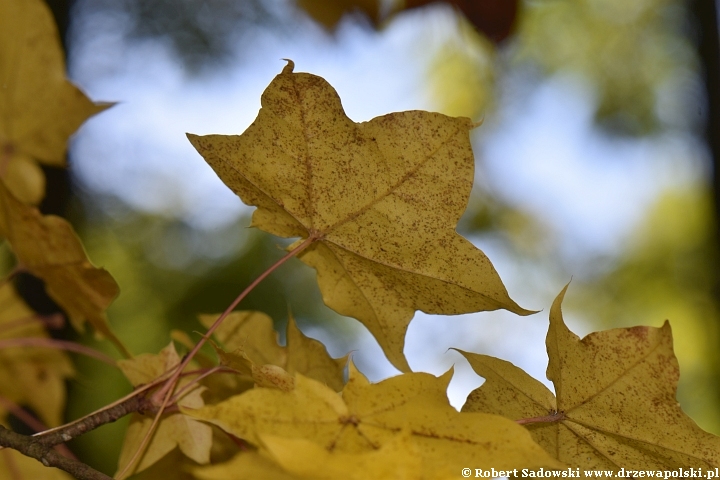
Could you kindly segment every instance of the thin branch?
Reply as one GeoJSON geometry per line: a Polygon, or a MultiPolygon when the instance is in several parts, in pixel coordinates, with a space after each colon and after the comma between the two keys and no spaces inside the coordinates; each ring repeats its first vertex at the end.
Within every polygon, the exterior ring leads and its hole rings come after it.
{"type": "Polygon", "coordinates": [[[34,458],[42,463],[45,467],[55,467],[65,471],[79,480],[112,480],[110,477],[77,460],[65,457],[54,450],[51,446],[45,445],[36,438],[11,431],[0,425],[0,446],[11,448],[29,457],[34,458]]]}
{"type": "Polygon", "coordinates": [[[111,357],[101,352],[86,346],[73,342],[49,338],[37,337],[29,337],[25,338],[13,338],[0,341],[0,350],[8,348],[29,346],[34,347],[40,347],[60,349],[86,355],[109,364],[113,366],[117,366],[116,361],[111,357]]]}
{"type": "Polygon", "coordinates": [[[35,442],[44,446],[52,446],[69,441],[74,438],[82,435],[103,425],[114,422],[128,414],[136,412],[142,413],[155,410],[155,409],[144,395],[134,395],[122,402],[117,404],[110,408],[101,410],[83,418],[82,420],[65,426],[50,432],[42,432],[33,436],[35,442]]]}
{"type": "Polygon", "coordinates": [[[63,328],[65,322],[63,314],[57,313],[47,315],[35,314],[19,318],[15,320],[0,325],[0,332],[3,332],[26,326],[35,324],[44,326],[46,328],[56,330],[63,328]]]}
{"type": "Polygon", "coordinates": [[[133,398],[138,396],[157,386],[168,378],[174,371],[176,367],[174,367],[158,378],[147,384],[138,387],[133,391],[124,397],[89,414],[81,418],[60,426],[35,434],[34,436],[39,437],[48,436],[56,432],[60,432],[73,426],[84,422],[89,418],[97,416],[122,404],[129,401],[133,398]]]}
{"type": "MultiPolygon", "coordinates": [[[[32,415],[19,405],[7,398],[0,395],[0,405],[31,429],[37,432],[42,431],[47,429],[44,423],[32,415]]],[[[77,460],[77,458],[67,446],[63,444],[58,444],[54,446],[58,452],[67,457],[77,460]]]]}
{"type": "Polygon", "coordinates": [[[152,398],[154,403],[159,404],[165,397],[168,391],[173,388],[182,370],[187,366],[194,356],[212,335],[222,322],[235,308],[257,285],[274,271],[288,260],[296,256],[318,239],[315,235],[311,235],[299,245],[289,252],[270,267],[259,276],[247,287],[238,296],[217,319],[191,351],[187,355],[174,375],[167,381],[165,385],[154,394],[152,398]]]}
{"type": "MultiPolygon", "coordinates": [[[[26,271],[25,267],[18,263],[5,277],[0,280],[0,288],[4,287],[7,283],[14,279],[15,276],[20,273],[26,271]]],[[[0,173],[0,178],[2,175],[0,173]]]]}
{"type": "MultiPolygon", "coordinates": [[[[145,450],[148,445],[157,425],[159,424],[161,417],[167,407],[174,388],[172,388],[167,391],[164,397],[162,403],[158,409],[146,435],[143,438],[140,445],[124,468],[116,476],[122,479],[127,471],[133,472],[133,466],[138,459],[144,454],[145,450]]],[[[174,379],[173,387],[177,384],[177,377],[173,376],[169,381],[173,381],[173,377],[174,379]]]]}
{"type": "Polygon", "coordinates": [[[223,369],[223,366],[218,365],[202,373],[195,378],[193,380],[186,384],[171,397],[170,402],[171,404],[175,403],[187,393],[192,389],[198,386],[198,382],[210,375],[219,371],[223,369]]]}

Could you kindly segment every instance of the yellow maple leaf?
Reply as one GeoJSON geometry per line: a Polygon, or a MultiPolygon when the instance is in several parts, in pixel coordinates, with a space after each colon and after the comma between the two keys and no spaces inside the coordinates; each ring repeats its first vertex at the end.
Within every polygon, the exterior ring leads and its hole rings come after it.
{"type": "Polygon", "coordinates": [[[340,478],[347,480],[381,479],[408,480],[430,479],[435,480],[458,479],[458,469],[443,472],[444,468],[435,468],[423,471],[424,465],[419,460],[421,454],[408,431],[403,431],[388,442],[375,449],[361,452],[349,453],[338,451],[330,451],[306,439],[291,439],[267,435],[262,437],[263,446],[277,461],[283,469],[301,479],[324,480],[334,480],[340,478]],[[296,452],[303,452],[299,456],[296,452]]]}
{"type": "Polygon", "coordinates": [[[38,203],[44,195],[44,177],[36,161],[49,165],[64,166],[67,139],[87,118],[108,108],[110,104],[94,104],[65,77],[65,65],[59,37],[51,12],[44,2],[39,0],[3,0],[0,4],[0,176],[17,197],[27,203],[38,203]]]}
{"type": "MultiPolygon", "coordinates": [[[[327,452],[358,453],[374,451],[393,441],[404,431],[409,431],[423,472],[443,472],[441,478],[450,475],[457,476],[462,465],[484,466],[498,468],[558,468],[563,465],[554,460],[532,441],[528,432],[515,423],[496,415],[459,413],[449,405],[446,394],[452,371],[439,378],[425,373],[410,373],[391,378],[377,384],[372,384],[350,364],[350,379],[340,395],[322,384],[299,374],[295,375],[295,388],[287,392],[276,389],[256,388],[215,405],[192,411],[183,408],[190,415],[217,425],[224,430],[255,445],[262,445],[268,435],[290,439],[305,439],[318,445],[327,452]]],[[[276,460],[282,465],[295,460],[280,456],[280,450],[292,453],[292,449],[278,447],[273,450],[276,460]]]]}
{"type": "Polygon", "coordinates": [[[515,420],[547,416],[551,416],[555,421],[528,424],[528,428],[536,441],[557,459],[574,467],[609,470],[628,469],[669,469],[681,467],[707,468],[720,466],[720,438],[702,430],[682,411],[675,397],[680,368],[673,352],[671,330],[668,321],[661,328],[643,327],[621,328],[593,333],[581,339],[567,328],[562,318],[561,305],[567,286],[556,298],[550,313],[550,325],[546,342],[549,359],[547,376],[555,385],[557,399],[544,385],[510,363],[488,356],[462,352],[477,373],[487,379],[484,384],[469,395],[463,411],[495,413],[515,420]]]}
{"type": "MultiPolygon", "coordinates": [[[[212,445],[212,432],[211,427],[180,413],[164,416],[159,423],[146,450],[135,467],[120,479],[132,473],[144,470],[157,462],[177,447],[188,457],[202,465],[210,461],[210,449],[212,445]]],[[[119,360],[117,364],[134,387],[152,381],[180,363],[180,359],[172,342],[158,354],[142,354],[132,360],[119,360]]],[[[119,460],[118,472],[122,472],[137,450],[149,430],[153,420],[152,416],[133,414],[124,441],[119,460]]],[[[177,404],[191,408],[201,408],[204,404],[201,394],[204,388],[199,386],[181,398],[177,404]]],[[[190,380],[180,381],[176,389],[180,388],[190,380]]]]}
{"type": "Polygon", "coordinates": [[[131,356],[111,330],[107,321],[105,310],[119,293],[119,289],[115,281],[107,271],[93,266],[89,261],[82,245],[70,224],[62,218],[52,215],[43,215],[35,208],[24,204],[14,197],[1,180],[0,182],[0,234],[8,240],[22,268],[44,281],[47,293],[67,314],[74,328],[79,331],[83,330],[84,321],[88,321],[98,333],[108,338],[127,356],[131,356]]]}
{"type": "Polygon", "coordinates": [[[495,269],[483,253],[454,230],[457,222],[465,209],[473,182],[474,158],[469,138],[472,121],[421,111],[394,113],[356,124],[345,115],[337,92],[322,78],[306,73],[293,74],[291,61],[262,94],[262,107],[255,122],[240,136],[209,135],[200,137],[189,133],[187,137],[224,182],[247,204],[257,206],[251,225],[280,236],[309,238],[315,241],[298,255],[301,260],[316,269],[324,302],[339,313],[357,318],[371,331],[392,363],[401,370],[410,371],[403,352],[406,329],[416,310],[439,314],[456,314],[503,308],[519,314],[530,314],[511,300],[495,269]]]}
{"type": "MultiPolygon", "coordinates": [[[[18,404],[30,407],[42,420],[47,426],[56,426],[60,424],[65,406],[65,380],[75,373],[68,355],[61,351],[47,348],[25,346],[21,348],[10,348],[0,349],[0,395],[18,404]]],[[[16,338],[47,338],[48,334],[39,321],[32,321],[35,314],[17,294],[12,284],[6,283],[0,286],[0,341],[16,338]]],[[[0,407],[0,423],[5,416],[4,410],[0,407]]]]}
{"type": "MultiPolygon", "coordinates": [[[[344,369],[347,362],[347,356],[336,359],[331,357],[322,343],[306,336],[299,330],[293,316],[289,315],[286,332],[287,347],[283,347],[278,344],[278,336],[273,327],[272,319],[262,312],[250,311],[238,311],[230,314],[215,332],[215,336],[224,346],[226,350],[219,350],[218,354],[225,357],[225,364],[254,377],[253,370],[262,375],[258,369],[264,366],[277,366],[291,374],[299,373],[324,383],[337,391],[342,390],[344,383],[344,369]],[[235,367],[229,364],[237,361],[235,367]]],[[[200,315],[200,322],[206,327],[210,327],[219,315],[200,315]]]]}
{"type": "Polygon", "coordinates": [[[300,477],[287,472],[279,465],[265,452],[253,450],[239,453],[229,460],[218,464],[193,468],[192,472],[197,480],[299,480],[300,477]]]}

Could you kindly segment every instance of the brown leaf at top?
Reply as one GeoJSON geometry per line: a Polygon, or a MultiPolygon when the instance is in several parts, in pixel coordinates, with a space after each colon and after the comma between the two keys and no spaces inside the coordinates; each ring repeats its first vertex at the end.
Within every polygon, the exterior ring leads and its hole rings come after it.
{"type": "Polygon", "coordinates": [[[45,3],[39,0],[3,0],[0,4],[0,175],[14,194],[26,203],[38,203],[44,195],[44,178],[35,161],[50,165],[64,166],[67,139],[87,118],[108,108],[110,104],[94,104],[65,77],[65,64],[58,34],[52,15],[45,3]]]}
{"type": "MultiPolygon", "coordinates": [[[[40,347],[23,346],[0,349],[0,395],[16,404],[30,407],[47,426],[60,426],[65,406],[66,392],[65,381],[74,374],[74,369],[68,356],[64,351],[40,347]]],[[[0,288],[0,342],[17,338],[47,338],[48,334],[36,315],[19,296],[11,283],[4,283],[0,288]]],[[[0,405],[0,423],[2,423],[6,413],[0,405]]]]}
{"type": "Polygon", "coordinates": [[[720,466],[720,438],[702,430],[682,411],[675,397],[680,368],[673,352],[670,324],[666,321],[662,328],[646,327],[621,328],[592,333],[581,339],[568,329],[562,318],[561,305],[567,286],[553,303],[550,315],[550,326],[546,342],[549,358],[547,377],[554,382],[557,398],[543,385],[510,363],[488,356],[462,352],[477,373],[486,378],[486,382],[470,394],[462,411],[496,413],[515,420],[555,415],[558,420],[547,423],[531,423],[528,427],[535,440],[557,459],[574,467],[609,470],[628,469],[672,469],[680,467],[711,468],[720,466]]]}
{"type": "Polygon", "coordinates": [[[343,16],[349,13],[360,12],[364,13],[376,26],[379,22],[380,18],[380,0],[297,0],[298,6],[304,10],[317,22],[321,24],[329,30],[333,30],[341,20],[343,16]]]}
{"type": "Polygon", "coordinates": [[[60,217],[49,215],[42,215],[36,208],[23,204],[10,193],[2,181],[0,181],[0,235],[8,240],[19,261],[21,267],[44,281],[47,293],[67,314],[72,324],[77,330],[82,331],[85,321],[89,322],[97,332],[113,341],[126,354],[130,356],[110,329],[104,312],[120,291],[116,283],[108,272],[91,264],[79,239],[68,222],[60,217]]]}
{"type": "MultiPolygon", "coordinates": [[[[315,453],[320,462],[326,453],[359,454],[376,451],[397,441],[399,436],[410,435],[424,479],[456,478],[462,465],[506,470],[516,468],[562,468],[562,464],[554,460],[535,444],[523,428],[497,415],[459,413],[447,402],[446,389],[453,372],[437,377],[423,373],[408,373],[372,384],[350,364],[349,380],[341,396],[323,384],[298,374],[295,378],[295,389],[286,392],[277,389],[254,388],[218,404],[191,411],[182,409],[195,418],[208,421],[254,445],[264,445],[272,435],[274,448],[269,444],[265,444],[280,465],[287,466],[304,452],[281,447],[277,439],[303,439],[316,444],[315,453]]],[[[360,456],[355,459],[361,464],[373,458],[360,456]]]]}
{"type": "Polygon", "coordinates": [[[421,111],[394,113],[356,124],[345,115],[337,92],[322,78],[306,73],[293,74],[291,61],[262,94],[262,107],[255,122],[240,136],[212,135],[201,137],[189,133],[187,137],[224,182],[247,204],[257,206],[251,225],[283,237],[312,237],[317,240],[298,255],[301,260],[316,269],[324,302],[339,313],[357,318],[371,331],[392,363],[401,370],[410,370],[403,353],[406,329],[416,310],[439,314],[455,314],[503,308],[519,314],[530,314],[511,300],[495,269],[484,254],[454,230],[467,204],[473,180],[474,160],[469,138],[472,121],[421,111]]]}

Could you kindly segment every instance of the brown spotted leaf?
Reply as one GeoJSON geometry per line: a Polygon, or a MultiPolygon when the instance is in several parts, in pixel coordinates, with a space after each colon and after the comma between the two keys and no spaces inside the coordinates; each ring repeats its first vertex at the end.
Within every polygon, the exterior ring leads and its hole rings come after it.
{"type": "Polygon", "coordinates": [[[648,469],[671,469],[686,467],[709,469],[720,466],[720,438],[703,431],[682,411],[675,397],[680,368],[673,352],[670,324],[666,321],[662,328],[646,327],[621,328],[592,333],[581,339],[568,329],[562,318],[561,305],[567,286],[554,301],[550,314],[550,326],[546,342],[549,359],[547,377],[554,382],[557,398],[541,383],[510,363],[488,356],[462,352],[477,373],[487,379],[484,384],[469,395],[463,411],[495,413],[515,420],[551,416],[556,421],[527,424],[528,429],[535,440],[557,459],[572,466],[589,470],[648,469]]]}
{"type": "Polygon", "coordinates": [[[296,474],[307,475],[312,465],[300,457],[306,452],[291,447],[300,439],[316,445],[309,449],[317,462],[334,462],[354,457],[360,466],[382,457],[388,463],[376,466],[389,472],[394,467],[386,456],[369,454],[389,448],[404,435],[410,435],[416,461],[427,479],[456,478],[462,465],[503,469],[522,468],[559,468],[563,465],[554,460],[532,441],[530,436],[520,425],[496,415],[459,413],[447,402],[446,389],[453,372],[437,377],[423,373],[408,373],[372,384],[350,364],[349,382],[340,395],[321,383],[297,374],[294,389],[289,391],[266,388],[254,388],[218,404],[195,410],[181,409],[190,415],[217,425],[224,430],[257,446],[265,446],[280,465],[296,474]],[[297,469],[289,467],[294,462],[297,469]]]}
{"type": "Polygon", "coordinates": [[[357,318],[371,331],[392,363],[401,370],[410,370],[403,353],[405,332],[416,310],[439,314],[456,314],[503,308],[519,314],[530,314],[511,300],[495,269],[483,253],[455,231],[456,223],[466,208],[473,180],[474,158],[468,133],[473,127],[471,120],[420,111],[394,113],[356,124],[345,115],[338,94],[323,78],[305,73],[293,73],[291,61],[263,93],[258,119],[240,136],[211,135],[200,137],[189,133],[187,137],[224,182],[247,204],[257,206],[251,225],[280,236],[310,238],[316,240],[298,256],[301,260],[316,269],[324,302],[339,313],[357,318]]]}

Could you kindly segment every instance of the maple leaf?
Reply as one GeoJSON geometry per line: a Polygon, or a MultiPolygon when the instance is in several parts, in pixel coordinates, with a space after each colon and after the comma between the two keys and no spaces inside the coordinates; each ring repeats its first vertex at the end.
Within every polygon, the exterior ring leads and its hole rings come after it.
{"type": "Polygon", "coordinates": [[[226,462],[207,466],[193,468],[192,472],[197,480],[298,480],[300,477],[287,472],[271,458],[266,452],[258,451],[246,451],[238,454],[226,462]]]}
{"type": "Polygon", "coordinates": [[[519,314],[533,313],[518,306],[510,297],[489,259],[454,229],[467,204],[473,180],[474,159],[469,139],[471,120],[418,111],[394,113],[356,124],[345,115],[337,92],[322,78],[306,73],[293,74],[291,61],[262,94],[262,107],[255,122],[240,136],[209,135],[200,137],[189,133],[187,137],[224,182],[247,204],[257,206],[251,225],[283,237],[313,238],[314,242],[297,256],[316,270],[324,302],[339,313],[357,318],[373,333],[391,362],[401,370],[410,371],[403,353],[405,333],[416,309],[435,314],[456,314],[503,308],[519,314]]]}
{"type": "MultiPolygon", "coordinates": [[[[148,446],[134,471],[139,472],[151,466],[177,447],[188,457],[201,464],[209,462],[212,443],[212,431],[210,427],[183,414],[169,414],[161,420],[148,446]]],[[[158,354],[142,354],[133,359],[118,361],[118,365],[134,387],[152,381],[180,363],[180,359],[172,342],[158,354]]],[[[153,418],[133,413],[120,454],[118,472],[123,471],[127,463],[131,460],[150,428],[153,418]]],[[[204,388],[199,386],[181,398],[177,404],[191,408],[198,408],[205,405],[201,395],[204,388]]],[[[177,390],[190,380],[185,380],[178,383],[177,390]]]]}
{"type": "Polygon", "coordinates": [[[487,380],[484,384],[469,395],[463,411],[494,413],[516,420],[550,415],[555,421],[527,425],[533,438],[557,459],[570,465],[587,469],[668,469],[680,467],[708,468],[720,466],[720,438],[703,431],[683,412],[675,398],[679,369],[672,347],[672,334],[668,321],[661,328],[645,327],[621,328],[592,333],[581,340],[567,328],[562,318],[561,305],[567,285],[553,303],[550,314],[550,325],[546,341],[549,358],[547,376],[555,385],[557,398],[541,383],[510,363],[488,356],[462,352],[476,372],[487,380]]]}
{"type": "MultiPolygon", "coordinates": [[[[273,327],[272,319],[264,313],[255,311],[238,311],[230,314],[215,332],[215,336],[224,346],[226,350],[219,350],[218,354],[225,357],[226,364],[237,362],[233,368],[252,376],[263,374],[262,367],[267,366],[277,366],[291,374],[299,373],[324,383],[337,391],[342,390],[344,383],[344,371],[348,356],[336,359],[331,357],[322,343],[306,336],[299,330],[293,316],[289,314],[286,332],[287,347],[283,347],[278,344],[278,336],[273,327]]],[[[206,327],[210,327],[219,315],[200,315],[200,322],[206,327]]],[[[270,374],[273,369],[265,368],[270,374]]]]}
{"type": "MultiPolygon", "coordinates": [[[[64,352],[52,349],[28,346],[21,348],[10,348],[0,349],[0,395],[17,404],[29,406],[42,420],[46,425],[55,426],[60,424],[65,406],[65,380],[75,373],[69,358],[64,352]]],[[[15,338],[47,338],[48,334],[39,321],[32,321],[35,314],[17,294],[12,284],[6,283],[0,286],[0,341],[15,338]]],[[[6,413],[0,407],[0,423],[6,413]]]]}
{"type": "MultiPolygon", "coordinates": [[[[271,436],[289,439],[305,439],[318,445],[326,451],[354,454],[378,450],[396,439],[408,430],[418,453],[416,459],[430,478],[442,478],[451,474],[456,477],[458,465],[493,466],[497,468],[545,467],[554,468],[561,466],[532,441],[528,433],[515,423],[496,415],[459,413],[449,405],[446,394],[452,371],[439,378],[425,373],[408,373],[372,385],[350,363],[349,380],[341,396],[323,384],[298,374],[295,378],[295,388],[287,392],[276,389],[256,388],[215,405],[192,411],[183,408],[189,415],[212,423],[254,445],[263,445],[271,436]]],[[[272,453],[281,465],[296,461],[299,452],[276,445],[272,453]],[[282,457],[283,450],[291,457],[282,457]]]]}
{"type": "Polygon", "coordinates": [[[109,327],[105,313],[107,308],[120,291],[116,282],[106,270],[94,267],[89,261],[82,245],[70,224],[62,218],[52,215],[43,215],[35,208],[24,204],[14,197],[1,180],[0,183],[0,234],[8,240],[22,268],[44,281],[47,293],[67,314],[74,328],[79,331],[83,331],[84,322],[88,321],[98,333],[108,338],[127,356],[131,356],[109,327]]]}
{"type": "Polygon", "coordinates": [[[65,66],[59,36],[49,8],[41,0],[3,0],[0,4],[0,175],[18,198],[27,203],[38,203],[44,195],[44,177],[36,161],[49,165],[61,166],[65,164],[65,155],[67,139],[87,118],[108,108],[111,104],[94,104],[75,86],[65,78],[65,66]]]}
{"type": "Polygon", "coordinates": [[[48,468],[33,458],[24,455],[16,451],[7,448],[0,451],[0,478],[14,480],[35,480],[39,479],[48,480],[73,480],[73,477],[64,471],[54,468],[48,468]]]}
{"type": "Polygon", "coordinates": [[[431,479],[438,480],[458,478],[456,470],[451,472],[438,469],[423,472],[422,462],[418,461],[421,454],[409,432],[405,430],[375,450],[351,453],[339,451],[329,451],[321,446],[305,439],[292,439],[270,436],[262,436],[263,446],[280,464],[282,468],[302,479],[325,480],[333,480],[339,478],[350,480],[364,480],[369,478],[403,480],[431,479]],[[302,456],[295,453],[302,452],[302,456]]]}

